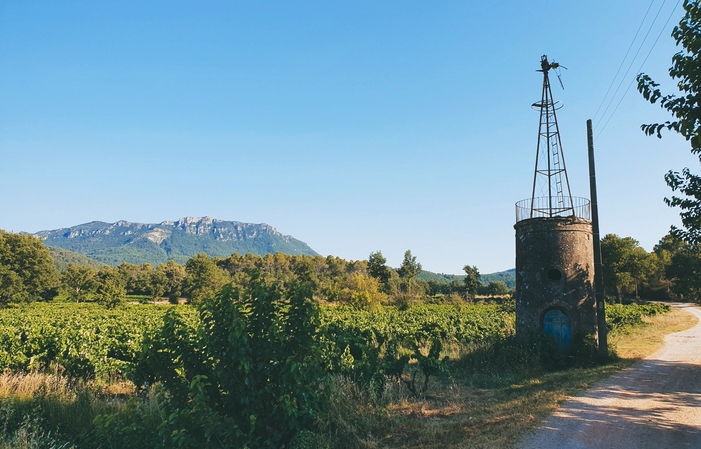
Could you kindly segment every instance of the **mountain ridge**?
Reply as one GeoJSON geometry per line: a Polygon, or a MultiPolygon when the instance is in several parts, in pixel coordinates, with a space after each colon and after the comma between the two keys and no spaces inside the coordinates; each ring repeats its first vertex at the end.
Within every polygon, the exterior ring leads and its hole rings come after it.
{"type": "Polygon", "coordinates": [[[214,257],[227,257],[235,252],[242,254],[251,253],[262,255],[279,252],[295,255],[300,254],[318,255],[307,244],[289,235],[284,235],[272,226],[265,223],[257,224],[222,220],[206,217],[184,217],[178,220],[168,220],[158,223],[139,223],[122,220],[112,223],[94,221],[66,228],[42,231],[32,234],[43,239],[46,246],[60,248],[79,253],[103,263],[114,266],[124,262],[139,264],[148,263],[155,265],[172,260],[182,264],[197,253],[204,253],[214,257]]]}

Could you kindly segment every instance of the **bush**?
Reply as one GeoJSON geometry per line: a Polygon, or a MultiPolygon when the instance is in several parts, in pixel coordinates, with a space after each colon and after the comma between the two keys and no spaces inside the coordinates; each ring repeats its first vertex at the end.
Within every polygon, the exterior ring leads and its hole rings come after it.
{"type": "Polygon", "coordinates": [[[173,312],[166,313],[162,327],[151,338],[137,376],[139,382],[163,382],[168,418],[158,427],[164,445],[182,447],[282,447],[301,431],[313,429],[325,404],[328,387],[319,335],[319,309],[311,300],[311,288],[300,282],[292,282],[287,289],[266,282],[255,272],[246,288],[224,287],[213,299],[203,300],[199,307],[199,324],[189,325],[173,312]]]}

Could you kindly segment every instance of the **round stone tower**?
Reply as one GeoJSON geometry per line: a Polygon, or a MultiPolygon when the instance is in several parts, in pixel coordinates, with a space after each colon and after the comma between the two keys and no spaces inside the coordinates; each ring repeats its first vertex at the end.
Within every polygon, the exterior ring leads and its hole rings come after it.
{"type": "Polygon", "coordinates": [[[543,332],[553,337],[561,348],[567,348],[576,334],[597,334],[597,323],[594,288],[594,263],[592,239],[592,225],[590,221],[576,216],[563,217],[545,217],[525,219],[516,223],[516,332],[519,337],[526,338],[534,334],[543,332]]]}

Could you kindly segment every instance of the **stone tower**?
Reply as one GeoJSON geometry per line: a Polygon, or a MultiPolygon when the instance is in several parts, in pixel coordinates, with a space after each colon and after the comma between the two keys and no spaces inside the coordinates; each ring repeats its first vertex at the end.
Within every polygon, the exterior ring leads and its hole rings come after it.
{"type": "Polygon", "coordinates": [[[568,180],[555,111],[561,106],[553,100],[549,80],[549,71],[561,67],[558,63],[550,62],[543,55],[540,70],[544,77],[541,101],[533,104],[533,108],[540,112],[540,122],[533,187],[531,198],[516,203],[516,335],[524,339],[533,334],[542,332],[553,337],[562,349],[568,348],[576,334],[591,334],[596,336],[597,328],[594,287],[594,263],[590,204],[587,199],[572,197],[568,180]]]}

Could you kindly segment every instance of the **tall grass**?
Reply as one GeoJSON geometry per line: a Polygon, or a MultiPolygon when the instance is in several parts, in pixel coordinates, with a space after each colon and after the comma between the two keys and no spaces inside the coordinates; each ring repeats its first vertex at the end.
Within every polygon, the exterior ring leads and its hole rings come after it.
{"type": "Polygon", "coordinates": [[[93,428],[93,420],[98,414],[111,413],[124,409],[123,391],[118,394],[108,393],[121,383],[110,386],[71,380],[57,374],[27,373],[5,373],[0,375],[0,426],[2,430],[0,437],[0,449],[7,447],[67,447],[72,446],[60,442],[56,435],[63,435],[67,440],[93,428]]]}

